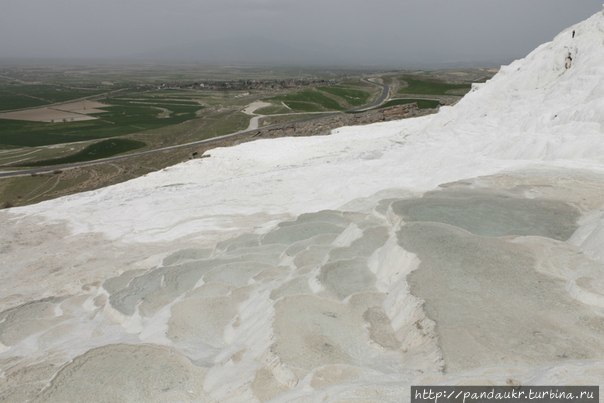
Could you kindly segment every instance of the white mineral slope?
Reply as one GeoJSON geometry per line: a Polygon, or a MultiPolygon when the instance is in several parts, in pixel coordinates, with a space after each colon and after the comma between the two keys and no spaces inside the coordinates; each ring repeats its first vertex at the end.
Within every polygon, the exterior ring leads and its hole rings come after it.
{"type": "Polygon", "coordinates": [[[446,108],[427,126],[428,130],[450,129],[468,140],[488,132],[488,140],[493,146],[485,149],[480,143],[475,146],[483,154],[506,158],[534,160],[554,160],[559,159],[588,160],[596,159],[600,153],[601,136],[604,125],[604,80],[603,49],[602,38],[604,27],[602,14],[598,13],[589,19],[560,33],[552,42],[541,45],[525,58],[503,67],[495,77],[486,84],[475,85],[476,90],[453,108],[446,108]],[[571,57],[570,68],[566,68],[565,59],[571,57]]]}
{"type": "Polygon", "coordinates": [[[191,161],[122,184],[0,213],[0,401],[75,401],[85,393],[109,401],[404,401],[410,384],[455,383],[595,383],[604,378],[604,191],[604,15],[599,13],[564,32],[526,57],[503,68],[491,81],[477,87],[454,107],[444,108],[435,116],[335,130],[330,136],[262,140],[210,151],[210,158],[191,161]]]}

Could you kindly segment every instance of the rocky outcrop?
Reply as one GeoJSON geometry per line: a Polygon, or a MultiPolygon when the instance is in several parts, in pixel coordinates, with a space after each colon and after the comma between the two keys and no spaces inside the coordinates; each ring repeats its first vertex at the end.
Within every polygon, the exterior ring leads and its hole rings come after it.
{"type": "Polygon", "coordinates": [[[330,133],[334,129],[338,127],[360,125],[388,121],[425,115],[436,112],[436,109],[420,109],[414,104],[399,105],[387,108],[366,111],[354,113],[340,113],[322,118],[313,118],[308,120],[269,126],[264,128],[259,129],[252,135],[256,137],[308,136],[313,135],[325,135],[330,133]]]}

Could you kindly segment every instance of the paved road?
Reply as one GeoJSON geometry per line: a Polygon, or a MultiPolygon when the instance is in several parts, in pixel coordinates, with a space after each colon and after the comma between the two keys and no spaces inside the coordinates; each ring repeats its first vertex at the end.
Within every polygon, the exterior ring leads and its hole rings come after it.
{"type": "Polygon", "coordinates": [[[367,80],[363,80],[374,85],[382,86],[382,92],[379,97],[370,104],[357,109],[352,110],[349,112],[360,112],[369,110],[377,107],[381,105],[387,101],[390,97],[390,88],[391,88],[389,84],[380,84],[367,80]]]}
{"type": "MultiPolygon", "coordinates": [[[[205,144],[219,143],[224,140],[240,137],[243,138],[253,133],[257,133],[259,129],[255,130],[245,130],[211,138],[192,142],[132,153],[90,161],[56,165],[12,171],[0,171],[0,178],[4,178],[30,175],[35,174],[47,173],[59,170],[72,169],[81,167],[97,165],[112,162],[120,161],[135,157],[187,147],[205,144]]],[[[295,121],[280,124],[276,124],[262,127],[261,129],[267,129],[281,127],[288,124],[316,119],[319,117],[312,117],[295,121]]],[[[340,112],[323,113],[320,117],[335,115],[340,112]]]]}
{"type": "MultiPolygon", "coordinates": [[[[4,178],[30,175],[35,174],[47,173],[59,170],[72,169],[81,167],[97,165],[106,163],[120,161],[135,157],[182,148],[205,144],[219,143],[224,140],[240,137],[243,138],[253,133],[257,133],[259,130],[244,130],[216,137],[192,142],[132,153],[90,161],[56,165],[12,171],[0,171],[0,178],[4,178]]],[[[373,102],[369,105],[364,106],[362,109],[355,109],[348,112],[360,112],[374,108],[384,103],[389,97],[390,89],[390,85],[383,85],[382,94],[373,102]]],[[[341,112],[336,112],[332,113],[323,113],[317,117],[312,117],[301,120],[267,126],[261,129],[267,129],[279,127],[288,124],[316,119],[334,115],[341,112]]],[[[371,82],[372,84],[379,85],[379,84],[371,82]]]]}
{"type": "Polygon", "coordinates": [[[56,165],[15,171],[8,171],[0,172],[0,178],[13,177],[52,172],[58,170],[62,170],[95,165],[124,160],[131,158],[159,152],[192,146],[203,144],[208,144],[217,143],[223,140],[233,138],[239,136],[243,137],[252,132],[256,132],[256,130],[251,131],[238,132],[188,143],[164,147],[160,148],[121,155],[90,161],[56,165]]]}

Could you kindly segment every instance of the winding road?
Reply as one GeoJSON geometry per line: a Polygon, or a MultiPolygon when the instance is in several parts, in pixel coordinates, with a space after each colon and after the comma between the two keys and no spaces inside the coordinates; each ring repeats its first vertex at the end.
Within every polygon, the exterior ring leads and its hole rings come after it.
{"type": "Polygon", "coordinates": [[[360,108],[351,110],[350,112],[360,112],[369,110],[377,107],[381,105],[387,101],[390,97],[390,88],[391,88],[389,84],[383,84],[377,83],[368,79],[364,79],[364,81],[374,85],[381,86],[382,88],[382,92],[379,97],[370,104],[364,106],[360,108]]]}
{"type": "MultiPolygon", "coordinates": [[[[252,122],[253,120],[257,121],[260,116],[252,116],[249,127],[247,129],[228,134],[207,139],[169,146],[148,150],[89,161],[55,165],[43,167],[9,171],[0,171],[0,178],[5,178],[47,173],[56,171],[96,165],[125,160],[131,158],[182,148],[205,144],[210,144],[219,143],[224,140],[240,137],[245,137],[252,133],[256,133],[258,129],[252,122]]],[[[366,81],[372,84],[382,86],[382,92],[379,97],[370,104],[358,109],[349,110],[348,112],[360,112],[372,109],[384,103],[390,97],[390,86],[387,84],[379,84],[372,81],[366,81]]],[[[321,117],[329,116],[337,114],[342,112],[327,112],[319,114],[317,117],[312,117],[289,122],[287,124],[317,119],[321,117]]],[[[273,125],[265,126],[261,129],[268,129],[282,126],[284,124],[275,124],[273,125]]],[[[255,108],[247,113],[251,115],[255,112],[255,108]]]]}

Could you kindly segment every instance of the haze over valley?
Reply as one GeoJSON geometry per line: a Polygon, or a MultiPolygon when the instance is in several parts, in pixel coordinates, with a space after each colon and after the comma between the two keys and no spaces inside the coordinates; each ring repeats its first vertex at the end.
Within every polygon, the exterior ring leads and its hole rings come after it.
{"type": "Polygon", "coordinates": [[[0,62],[67,59],[81,63],[108,60],[121,64],[125,62],[225,64],[306,66],[379,67],[395,68],[496,67],[523,56],[540,44],[551,39],[560,30],[592,14],[602,3],[598,0],[538,0],[526,1],[438,0],[416,1],[382,0],[375,2],[356,0],[307,1],[279,0],[207,0],[202,2],[191,0],[178,0],[173,7],[166,7],[165,2],[157,0],[106,1],[102,2],[58,0],[51,2],[40,0],[21,1],[4,0],[0,24],[0,62]]]}

